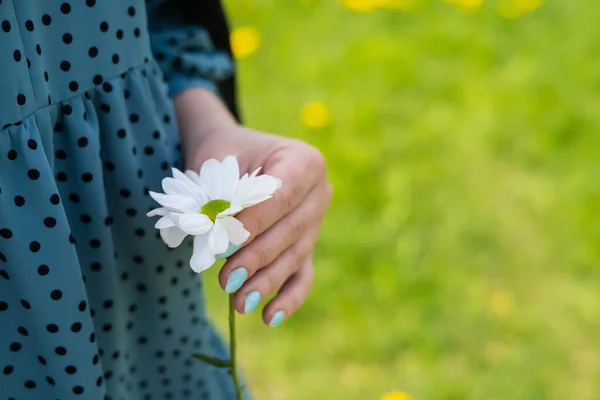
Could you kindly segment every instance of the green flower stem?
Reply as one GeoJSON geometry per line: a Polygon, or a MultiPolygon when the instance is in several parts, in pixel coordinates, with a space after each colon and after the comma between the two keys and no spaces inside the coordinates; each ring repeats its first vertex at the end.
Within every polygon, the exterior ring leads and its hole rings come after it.
{"type": "Polygon", "coordinates": [[[235,324],[235,312],[233,302],[233,294],[229,294],[229,324],[230,342],[231,364],[231,375],[232,375],[236,392],[236,400],[243,400],[242,389],[239,382],[236,360],[236,347],[235,324]]]}

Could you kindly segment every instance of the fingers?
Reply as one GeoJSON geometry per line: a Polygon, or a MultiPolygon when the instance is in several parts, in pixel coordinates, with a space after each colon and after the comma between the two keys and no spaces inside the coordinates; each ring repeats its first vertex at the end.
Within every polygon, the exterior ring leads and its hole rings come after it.
{"type": "Polygon", "coordinates": [[[301,143],[298,151],[282,151],[279,159],[274,154],[275,161],[271,167],[265,169],[264,173],[280,178],[282,182],[282,187],[274,193],[273,198],[241,212],[237,217],[251,234],[247,244],[296,207],[305,197],[313,187],[323,180],[326,168],[324,158],[317,149],[301,143]]]}
{"type": "Polygon", "coordinates": [[[219,278],[222,287],[227,289],[227,282],[233,270],[243,266],[246,270],[247,274],[246,278],[251,277],[261,268],[271,263],[285,250],[300,239],[305,236],[307,231],[318,225],[327,206],[327,195],[325,191],[314,188],[294,211],[275,223],[271,228],[258,237],[251,243],[230,257],[221,270],[219,278]]]}
{"type": "Polygon", "coordinates": [[[263,321],[271,327],[275,327],[295,313],[302,305],[305,301],[311,289],[314,276],[314,269],[312,259],[308,258],[297,273],[292,276],[285,284],[277,295],[269,303],[263,310],[263,321]]]}
{"type": "Polygon", "coordinates": [[[291,246],[280,255],[274,262],[259,270],[254,276],[247,280],[234,297],[234,306],[239,312],[247,314],[257,307],[260,302],[272,293],[280,289],[290,277],[296,273],[302,266],[306,259],[310,257],[314,247],[316,232],[312,233],[291,246]]]}

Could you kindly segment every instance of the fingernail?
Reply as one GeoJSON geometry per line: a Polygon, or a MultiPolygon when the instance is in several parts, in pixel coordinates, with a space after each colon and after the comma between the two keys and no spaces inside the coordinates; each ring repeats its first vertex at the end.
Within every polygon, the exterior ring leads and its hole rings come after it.
{"type": "Polygon", "coordinates": [[[248,274],[247,270],[243,267],[239,267],[232,271],[229,276],[226,285],[225,291],[229,294],[236,292],[243,284],[247,278],[248,274]]]}
{"type": "Polygon", "coordinates": [[[260,302],[261,298],[261,294],[257,291],[250,291],[252,292],[247,293],[245,297],[244,314],[247,314],[251,312],[257,307],[260,302]]]}
{"type": "Polygon", "coordinates": [[[235,245],[231,243],[229,243],[228,249],[223,253],[221,253],[217,255],[216,256],[217,259],[222,259],[230,257],[232,255],[241,248],[241,245],[235,245]]]}
{"type": "Polygon", "coordinates": [[[279,310],[274,314],[269,323],[269,326],[274,327],[278,326],[284,319],[285,317],[285,313],[283,310],[279,310]]]}

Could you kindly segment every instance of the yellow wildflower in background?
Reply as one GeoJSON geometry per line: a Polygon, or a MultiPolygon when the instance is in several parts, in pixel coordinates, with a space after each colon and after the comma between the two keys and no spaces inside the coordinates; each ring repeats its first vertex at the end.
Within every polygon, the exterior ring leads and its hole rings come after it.
{"type": "Polygon", "coordinates": [[[374,11],[379,5],[379,0],[341,0],[342,6],[348,10],[360,13],[366,13],[374,11]]]}
{"type": "Polygon", "coordinates": [[[389,392],[382,397],[381,400],[412,400],[411,396],[404,392],[389,392]]]}
{"type": "Polygon", "coordinates": [[[467,12],[471,12],[475,11],[481,7],[483,3],[483,0],[455,0],[455,2],[462,10],[467,12]]]}
{"type": "Polygon", "coordinates": [[[517,7],[523,10],[530,11],[532,11],[538,8],[542,5],[542,0],[515,0],[515,3],[517,7]]]}
{"type": "Polygon", "coordinates": [[[413,0],[384,0],[382,5],[380,5],[384,8],[391,9],[395,9],[406,10],[410,9],[413,4],[413,0]]]}
{"type": "Polygon", "coordinates": [[[248,57],[255,53],[260,44],[260,37],[257,30],[250,26],[244,26],[233,29],[230,36],[230,39],[232,50],[234,57],[239,59],[248,57]]]}
{"type": "Polygon", "coordinates": [[[489,299],[488,309],[491,314],[495,316],[501,317],[505,317],[510,314],[513,308],[513,299],[510,293],[503,291],[499,290],[492,293],[489,299]]]}
{"type": "Polygon", "coordinates": [[[320,101],[312,101],[305,104],[302,108],[300,114],[300,118],[302,123],[306,126],[313,129],[318,129],[323,128],[327,126],[331,123],[331,113],[328,106],[324,103],[320,101]]]}

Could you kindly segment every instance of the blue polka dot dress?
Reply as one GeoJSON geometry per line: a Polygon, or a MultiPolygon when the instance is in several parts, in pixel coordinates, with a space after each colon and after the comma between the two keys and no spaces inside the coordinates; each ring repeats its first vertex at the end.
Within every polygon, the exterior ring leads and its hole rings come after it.
{"type": "Polygon", "coordinates": [[[146,213],[155,206],[147,191],[160,189],[160,183],[173,166],[182,168],[176,120],[170,97],[193,85],[215,89],[215,83],[231,74],[231,61],[212,47],[210,36],[200,27],[183,27],[178,23],[183,17],[174,2],[170,8],[167,1],[119,0],[0,0],[0,400],[109,399],[235,399],[230,375],[224,370],[209,366],[189,357],[196,351],[227,358],[226,350],[206,318],[199,278],[189,268],[191,249],[188,242],[173,251],[164,246],[146,213]]]}

